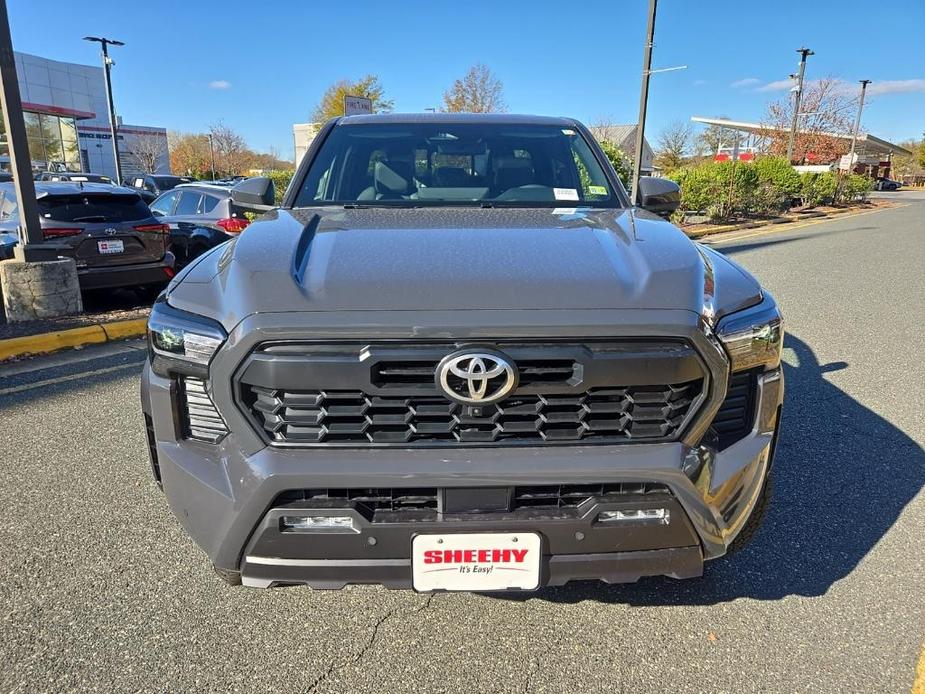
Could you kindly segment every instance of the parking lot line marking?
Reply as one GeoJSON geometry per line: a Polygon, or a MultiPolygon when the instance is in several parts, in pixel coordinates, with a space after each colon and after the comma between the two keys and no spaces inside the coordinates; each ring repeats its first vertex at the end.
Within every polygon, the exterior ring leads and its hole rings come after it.
{"type": "Polygon", "coordinates": [[[104,344],[90,345],[79,351],[73,350],[44,355],[38,355],[34,358],[16,362],[0,364],[0,381],[25,374],[78,364],[85,362],[148,349],[146,344],[136,345],[126,341],[104,344]]]}
{"type": "Polygon", "coordinates": [[[132,369],[139,370],[141,365],[137,363],[123,364],[118,366],[108,367],[88,372],[83,372],[40,381],[4,389],[0,389],[0,395],[7,395],[39,388],[80,379],[84,379],[95,376],[103,375],[121,370],[132,369]]]}
{"type": "Polygon", "coordinates": [[[728,236],[717,235],[717,238],[704,237],[696,240],[710,244],[717,244],[777,233],[784,233],[809,226],[872,214],[894,209],[898,209],[909,206],[909,202],[905,204],[841,215],[791,224],[771,225],[754,230],[750,230],[751,233],[728,236]]]}

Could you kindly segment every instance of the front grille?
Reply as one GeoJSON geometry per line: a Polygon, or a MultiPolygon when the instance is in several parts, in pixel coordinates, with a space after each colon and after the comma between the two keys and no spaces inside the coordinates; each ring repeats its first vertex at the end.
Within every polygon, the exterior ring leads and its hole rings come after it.
{"type": "MultiPolygon", "coordinates": [[[[295,503],[307,507],[354,507],[372,520],[390,521],[434,519],[440,508],[440,488],[319,488],[286,491],[277,497],[273,506],[282,506],[295,503]]],[[[606,504],[641,495],[670,494],[669,487],[659,483],[593,483],[589,484],[517,486],[510,489],[510,506],[505,512],[515,512],[528,509],[545,510],[575,509],[592,499],[606,504]]]]}
{"type": "Polygon", "coordinates": [[[279,342],[260,345],[242,365],[235,387],[240,408],[270,444],[282,446],[442,446],[588,444],[671,440],[678,437],[705,396],[707,372],[695,350],[684,339],[659,339],[563,341],[432,342],[338,343],[279,342]],[[516,367],[519,377],[515,391],[499,403],[476,406],[460,404],[443,393],[434,379],[439,364],[446,356],[463,349],[501,351],[516,367]]]}
{"type": "Polygon", "coordinates": [[[178,382],[179,393],[180,415],[184,437],[188,438],[213,443],[220,441],[228,432],[227,428],[223,419],[216,409],[204,381],[199,379],[185,377],[178,382]]]}
{"type": "Polygon", "coordinates": [[[441,396],[428,397],[420,396],[401,397],[373,396],[358,391],[297,391],[245,386],[242,397],[270,441],[294,444],[418,444],[540,443],[549,442],[614,441],[661,439],[675,436],[702,387],[701,379],[675,385],[596,388],[574,395],[516,395],[496,404],[472,408],[452,402],[441,396]]]}
{"type": "MultiPolygon", "coordinates": [[[[412,361],[381,362],[373,366],[371,382],[377,387],[384,389],[406,389],[410,386],[428,390],[433,388],[434,376],[439,360],[432,359],[412,361]]],[[[534,359],[517,361],[520,388],[553,383],[567,384],[573,378],[580,377],[580,365],[572,359],[534,359]]]]}
{"type": "Polygon", "coordinates": [[[732,373],[729,383],[726,396],[711,425],[711,431],[715,439],[717,449],[721,450],[741,439],[751,431],[754,422],[758,372],[754,370],[732,373]]]}

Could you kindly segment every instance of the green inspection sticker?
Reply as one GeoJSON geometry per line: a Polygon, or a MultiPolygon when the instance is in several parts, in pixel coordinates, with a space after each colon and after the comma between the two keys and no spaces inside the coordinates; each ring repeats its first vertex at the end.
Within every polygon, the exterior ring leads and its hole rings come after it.
{"type": "Polygon", "coordinates": [[[588,192],[593,195],[599,195],[606,196],[608,193],[606,186],[588,185],[588,192]]]}

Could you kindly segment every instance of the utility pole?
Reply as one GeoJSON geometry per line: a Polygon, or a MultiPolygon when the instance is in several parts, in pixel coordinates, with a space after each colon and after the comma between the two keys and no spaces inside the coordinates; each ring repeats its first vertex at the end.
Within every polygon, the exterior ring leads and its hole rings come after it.
{"type": "Polygon", "coordinates": [[[647,30],[647,36],[644,48],[643,64],[640,97],[639,113],[636,133],[634,159],[631,187],[631,203],[635,205],[638,201],[639,189],[639,183],[644,143],[644,129],[646,118],[648,93],[651,70],[651,63],[657,5],[657,0],[649,0],[649,6],[647,30]]]}
{"type": "Polygon", "coordinates": [[[797,130],[800,105],[803,87],[805,70],[806,60],[809,55],[814,55],[813,51],[807,48],[801,48],[796,50],[801,56],[797,78],[797,85],[794,100],[793,113],[788,145],[787,154],[788,162],[792,163],[796,132],[797,130]]]}
{"type": "Polygon", "coordinates": [[[211,131],[207,135],[209,141],[211,164],[212,181],[215,181],[216,179],[215,161],[213,143],[213,135],[211,131]]]}
{"type": "Polygon", "coordinates": [[[850,153],[850,160],[851,168],[848,170],[853,170],[854,162],[854,158],[856,146],[856,142],[859,132],[860,123],[865,100],[866,89],[871,80],[864,79],[859,81],[861,85],[860,97],[858,110],[852,134],[850,153]]]}
{"type": "Polygon", "coordinates": [[[0,0],[0,105],[2,109],[10,160],[18,206],[20,243],[13,248],[16,259],[28,261],[54,259],[58,253],[41,248],[44,240],[40,224],[31,163],[16,70],[6,4],[6,0],[0,0]]]}
{"type": "Polygon", "coordinates": [[[108,45],[123,46],[124,42],[107,38],[86,36],[83,40],[101,43],[104,72],[104,78],[107,96],[111,137],[115,162],[116,180],[118,185],[122,184],[123,179],[117,137],[117,124],[112,94],[111,79],[111,67],[113,63],[108,53],[108,45]]]}

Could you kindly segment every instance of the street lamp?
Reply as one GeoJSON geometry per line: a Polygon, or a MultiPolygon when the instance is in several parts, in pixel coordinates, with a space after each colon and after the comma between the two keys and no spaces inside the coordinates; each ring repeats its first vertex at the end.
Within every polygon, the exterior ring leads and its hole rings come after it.
{"type": "Polygon", "coordinates": [[[118,144],[115,112],[112,94],[110,70],[113,62],[108,53],[108,45],[123,46],[125,42],[101,37],[86,36],[83,40],[101,43],[105,85],[106,89],[110,128],[115,165],[116,179],[118,184],[122,185],[123,179],[118,144]]]}
{"type": "Polygon", "coordinates": [[[215,161],[213,143],[213,135],[211,131],[207,135],[209,142],[210,151],[211,165],[212,180],[215,181],[216,180],[215,161]]]}
{"type": "Polygon", "coordinates": [[[864,104],[867,85],[872,81],[870,80],[864,79],[859,81],[861,88],[859,106],[852,134],[850,153],[850,170],[853,170],[856,142],[859,132],[859,128],[864,104]]]}
{"type": "Polygon", "coordinates": [[[798,122],[800,104],[803,88],[806,60],[809,55],[814,55],[813,50],[806,48],[801,48],[796,50],[801,56],[798,72],[796,76],[790,75],[791,79],[796,79],[795,89],[790,90],[794,92],[794,98],[793,113],[787,151],[788,162],[792,162],[795,139],[798,122]]]}

